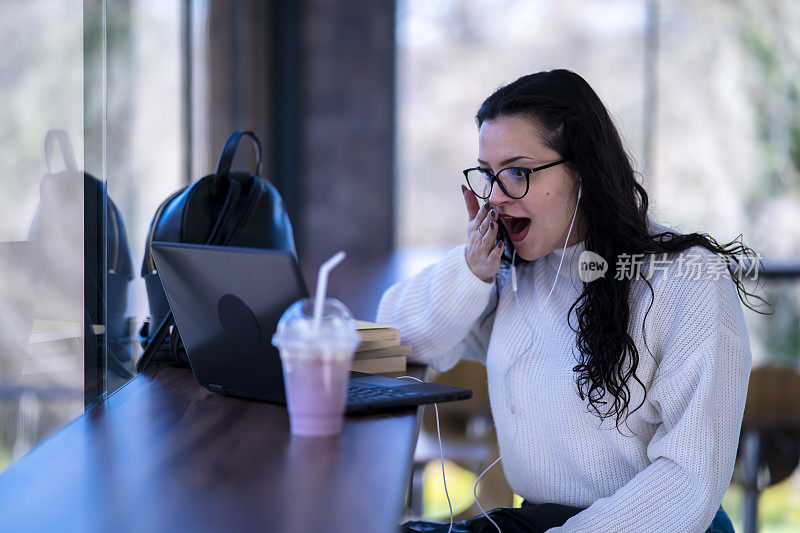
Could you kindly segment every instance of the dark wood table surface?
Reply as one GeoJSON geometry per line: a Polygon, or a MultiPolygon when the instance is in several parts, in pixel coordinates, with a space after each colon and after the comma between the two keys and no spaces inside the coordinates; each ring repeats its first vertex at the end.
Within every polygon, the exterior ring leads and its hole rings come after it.
{"type": "MultiPolygon", "coordinates": [[[[197,384],[190,370],[160,367],[138,376],[110,397],[51,436],[0,475],[0,531],[78,531],[82,532],[155,531],[370,532],[396,532],[402,511],[420,419],[418,409],[365,417],[347,417],[341,437],[299,438],[290,436],[286,407],[211,394],[197,384]]],[[[421,368],[410,368],[411,375],[422,375],[421,368]]]]}

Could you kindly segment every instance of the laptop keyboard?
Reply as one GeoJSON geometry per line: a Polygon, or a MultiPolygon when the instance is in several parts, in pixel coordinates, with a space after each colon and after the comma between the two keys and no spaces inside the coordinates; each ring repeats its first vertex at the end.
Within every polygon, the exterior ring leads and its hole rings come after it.
{"type": "Polygon", "coordinates": [[[362,384],[357,385],[350,385],[348,388],[348,403],[355,403],[374,402],[394,400],[418,395],[418,392],[400,389],[396,389],[389,387],[373,386],[362,384]]]}

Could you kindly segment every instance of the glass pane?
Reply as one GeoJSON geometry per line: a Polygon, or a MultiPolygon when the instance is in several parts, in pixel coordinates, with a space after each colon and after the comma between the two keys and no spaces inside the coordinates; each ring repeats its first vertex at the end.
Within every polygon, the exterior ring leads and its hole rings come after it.
{"type": "Polygon", "coordinates": [[[184,184],[185,177],[182,80],[181,16],[183,2],[179,0],[132,0],[109,3],[108,19],[111,30],[108,40],[108,133],[107,138],[108,210],[117,214],[118,224],[108,226],[107,321],[108,392],[112,393],[132,376],[135,360],[142,350],[136,338],[140,327],[148,315],[147,291],[140,274],[145,243],[150,222],[160,203],[184,184]]]}
{"type": "Polygon", "coordinates": [[[0,324],[0,471],[44,437],[82,412],[84,399],[84,195],[95,179],[84,175],[84,115],[83,4],[81,0],[34,0],[27,2],[4,2],[0,4],[0,41],[4,47],[0,59],[0,101],[4,102],[0,139],[0,307],[4,316],[0,324]]]}

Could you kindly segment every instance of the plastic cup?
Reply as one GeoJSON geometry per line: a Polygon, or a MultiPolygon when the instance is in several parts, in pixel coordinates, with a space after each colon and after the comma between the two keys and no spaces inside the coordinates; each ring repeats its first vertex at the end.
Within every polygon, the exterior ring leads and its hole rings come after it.
{"type": "Polygon", "coordinates": [[[313,317],[314,301],[307,298],[296,302],[285,311],[280,320],[271,342],[279,349],[282,364],[285,390],[292,434],[302,436],[327,436],[341,433],[353,355],[360,341],[355,322],[346,306],[336,299],[327,298],[324,303],[319,328],[315,328],[313,317]]]}

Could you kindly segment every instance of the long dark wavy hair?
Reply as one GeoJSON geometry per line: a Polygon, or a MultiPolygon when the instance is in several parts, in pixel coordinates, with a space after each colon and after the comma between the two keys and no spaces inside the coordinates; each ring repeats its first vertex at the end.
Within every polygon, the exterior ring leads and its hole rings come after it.
{"type": "MultiPolygon", "coordinates": [[[[547,146],[561,155],[582,179],[580,211],[586,229],[584,247],[600,255],[614,266],[620,254],[650,254],[677,253],[698,245],[718,254],[724,254],[736,264],[736,256],[756,258],[755,252],[741,242],[741,235],[723,246],[706,233],[682,234],[670,231],[651,234],[647,224],[649,202],[647,193],[639,182],[614,123],[598,96],[582,77],[568,70],[561,69],[527,75],[500,88],[484,101],[476,115],[478,127],[486,121],[502,116],[521,116],[531,119],[547,146]]],[[[653,285],[636,269],[631,277],[606,276],[584,284],[582,294],[570,307],[569,314],[577,307],[578,324],[576,343],[580,351],[579,363],[573,368],[580,396],[601,419],[615,417],[616,427],[645,402],[630,410],[631,379],[641,386],[646,397],[646,388],[636,375],[640,355],[629,332],[631,278],[645,279],[652,298],[644,319],[652,308],[654,298],[653,285]]],[[[743,303],[749,308],[761,313],[747,301],[752,296],[769,306],[766,300],[747,291],[729,261],[728,269],[743,303]]],[[[505,246],[501,266],[509,268],[514,245],[504,233],[505,246]]],[[[530,262],[517,257],[517,264],[530,262]]]]}

